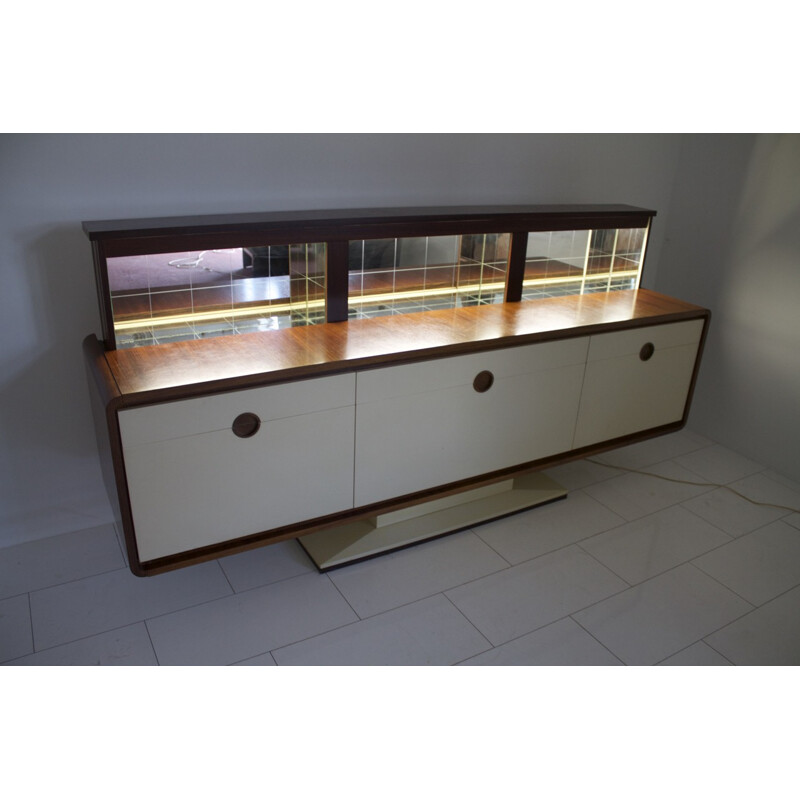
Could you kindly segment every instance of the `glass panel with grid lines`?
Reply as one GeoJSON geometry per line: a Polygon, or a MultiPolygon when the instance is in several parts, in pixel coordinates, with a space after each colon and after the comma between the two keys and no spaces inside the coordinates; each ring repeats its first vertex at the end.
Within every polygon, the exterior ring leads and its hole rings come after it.
{"type": "Polygon", "coordinates": [[[319,323],[325,321],[325,281],[326,249],[324,243],[312,243],[108,258],[108,274],[115,334],[118,348],[134,347],[319,323]]]}
{"type": "Polygon", "coordinates": [[[646,239],[646,228],[567,231],[529,232],[523,283],[522,300],[638,288],[646,239]]]}
{"type": "Polygon", "coordinates": [[[350,318],[363,318],[503,302],[510,243],[510,233],[363,240],[351,241],[349,246],[348,303],[350,318]]]}

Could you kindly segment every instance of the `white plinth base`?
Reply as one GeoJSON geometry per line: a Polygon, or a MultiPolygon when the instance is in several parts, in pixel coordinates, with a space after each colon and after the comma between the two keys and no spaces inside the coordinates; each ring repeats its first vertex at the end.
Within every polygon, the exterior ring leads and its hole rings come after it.
{"type": "Polygon", "coordinates": [[[321,572],[460,530],[523,510],[566,497],[567,493],[565,489],[542,473],[534,473],[449,496],[364,520],[348,523],[304,536],[297,539],[321,572]]]}

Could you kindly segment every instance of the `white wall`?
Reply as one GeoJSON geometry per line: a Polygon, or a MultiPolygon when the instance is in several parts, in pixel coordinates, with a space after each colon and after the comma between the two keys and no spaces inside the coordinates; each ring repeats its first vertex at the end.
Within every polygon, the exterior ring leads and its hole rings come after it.
{"type": "Polygon", "coordinates": [[[709,307],[712,311],[711,328],[689,423],[710,437],[800,482],[800,134],[686,136],[670,210],[670,230],[661,253],[657,289],[709,307]]]}
{"type": "Polygon", "coordinates": [[[201,213],[390,205],[553,202],[623,203],[651,207],[659,211],[648,253],[644,286],[655,285],[682,135],[195,135],[0,135],[0,327],[2,334],[0,392],[0,546],[98,524],[110,518],[101,487],[80,345],[86,334],[100,331],[89,245],[79,226],[82,220],[201,213]]]}

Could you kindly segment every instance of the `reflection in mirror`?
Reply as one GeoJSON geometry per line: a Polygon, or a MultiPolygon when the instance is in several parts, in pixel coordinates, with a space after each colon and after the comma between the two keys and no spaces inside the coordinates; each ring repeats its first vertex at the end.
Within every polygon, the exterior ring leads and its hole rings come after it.
{"type": "Polygon", "coordinates": [[[647,228],[623,229],[532,232],[528,236],[522,300],[638,288],[645,249],[647,228]]]}
{"type": "Polygon", "coordinates": [[[115,335],[118,347],[123,348],[289,327],[324,322],[326,249],[323,243],[226,249],[108,258],[108,274],[115,335]]]}
{"type": "Polygon", "coordinates": [[[351,319],[417,312],[503,302],[511,235],[504,233],[364,240],[351,241],[349,245],[349,315],[351,319]]]}

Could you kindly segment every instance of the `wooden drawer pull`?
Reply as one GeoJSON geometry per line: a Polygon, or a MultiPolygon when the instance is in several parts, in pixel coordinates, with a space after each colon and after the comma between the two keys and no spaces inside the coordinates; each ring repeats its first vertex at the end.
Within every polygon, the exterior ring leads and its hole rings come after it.
{"type": "Polygon", "coordinates": [[[477,374],[473,382],[473,387],[476,392],[482,393],[488,391],[494,383],[494,376],[490,371],[484,370],[477,374]]]}
{"type": "Polygon", "coordinates": [[[650,342],[643,345],[639,353],[639,356],[642,361],[646,361],[650,359],[654,353],[655,349],[654,345],[650,342]]]}
{"type": "Polygon", "coordinates": [[[243,438],[247,438],[256,434],[260,428],[261,422],[260,418],[254,413],[246,412],[237,416],[234,420],[232,426],[233,433],[238,437],[243,438]]]}

